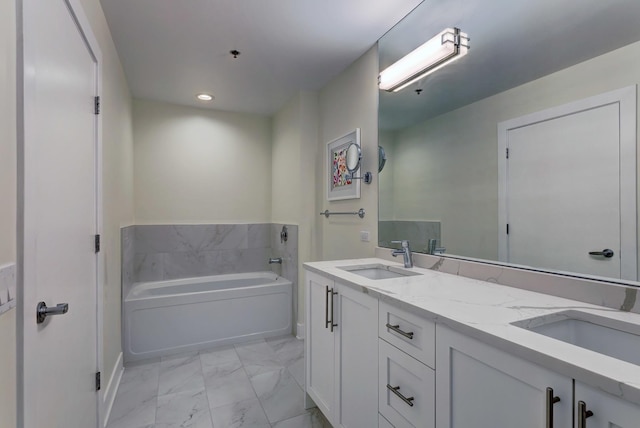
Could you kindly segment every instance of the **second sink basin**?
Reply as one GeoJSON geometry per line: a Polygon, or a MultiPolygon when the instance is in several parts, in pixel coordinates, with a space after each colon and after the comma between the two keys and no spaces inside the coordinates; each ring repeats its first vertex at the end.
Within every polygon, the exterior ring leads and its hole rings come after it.
{"type": "Polygon", "coordinates": [[[623,322],[578,311],[567,311],[561,313],[515,322],[513,325],[602,354],[640,366],[640,326],[623,322]]]}
{"type": "Polygon", "coordinates": [[[370,264],[366,265],[358,265],[338,267],[341,269],[364,277],[370,279],[377,280],[397,278],[403,277],[420,275],[420,273],[414,272],[404,269],[381,264],[370,264]]]}

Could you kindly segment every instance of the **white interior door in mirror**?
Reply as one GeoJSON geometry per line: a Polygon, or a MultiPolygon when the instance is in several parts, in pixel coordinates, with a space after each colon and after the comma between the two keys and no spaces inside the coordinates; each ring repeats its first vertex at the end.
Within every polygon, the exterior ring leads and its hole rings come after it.
{"type": "Polygon", "coordinates": [[[501,166],[500,171],[500,260],[512,263],[600,276],[636,280],[636,219],[635,160],[635,87],[601,95],[499,124],[501,166]],[[588,254],[609,249],[604,255],[588,254]]]}

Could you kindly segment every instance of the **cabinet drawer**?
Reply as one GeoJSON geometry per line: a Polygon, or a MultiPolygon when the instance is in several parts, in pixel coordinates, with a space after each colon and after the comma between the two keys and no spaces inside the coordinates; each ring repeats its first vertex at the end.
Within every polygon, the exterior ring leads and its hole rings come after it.
{"type": "Polygon", "coordinates": [[[430,428],[435,427],[435,374],[433,370],[383,340],[379,340],[379,411],[395,428],[409,428],[413,427],[430,428]]]}
{"type": "Polygon", "coordinates": [[[435,323],[429,321],[409,312],[402,310],[383,302],[379,302],[379,337],[390,343],[432,368],[435,368],[435,323]]]}

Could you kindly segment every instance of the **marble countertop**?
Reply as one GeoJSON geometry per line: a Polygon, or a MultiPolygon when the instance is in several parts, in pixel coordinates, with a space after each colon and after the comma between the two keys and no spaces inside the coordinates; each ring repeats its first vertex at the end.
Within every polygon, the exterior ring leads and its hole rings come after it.
{"type": "Polygon", "coordinates": [[[610,319],[612,323],[621,322],[636,325],[640,336],[640,315],[572,300],[416,267],[410,269],[421,275],[379,280],[372,280],[339,268],[346,266],[380,264],[402,268],[403,264],[375,258],[304,263],[305,268],[371,295],[391,304],[453,329],[509,353],[629,401],[640,404],[640,366],[622,361],[512,325],[515,322],[567,311],[577,311],[610,319]]]}

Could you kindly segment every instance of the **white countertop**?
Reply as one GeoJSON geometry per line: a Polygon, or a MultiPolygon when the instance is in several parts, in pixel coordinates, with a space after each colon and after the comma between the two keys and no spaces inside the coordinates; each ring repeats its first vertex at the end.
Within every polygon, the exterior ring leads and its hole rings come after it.
{"type": "Polygon", "coordinates": [[[640,314],[626,312],[567,299],[416,267],[409,269],[422,275],[380,280],[371,280],[339,268],[346,266],[374,264],[381,264],[403,268],[403,264],[375,258],[304,263],[305,269],[325,276],[440,324],[444,325],[497,348],[629,401],[640,404],[640,366],[622,361],[515,326],[510,323],[536,317],[573,310],[636,325],[640,336],[640,314]]]}

